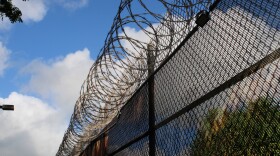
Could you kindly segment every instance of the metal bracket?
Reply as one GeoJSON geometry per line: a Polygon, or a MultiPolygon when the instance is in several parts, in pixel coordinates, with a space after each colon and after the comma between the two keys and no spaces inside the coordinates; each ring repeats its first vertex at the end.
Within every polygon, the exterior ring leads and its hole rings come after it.
{"type": "Polygon", "coordinates": [[[202,11],[200,11],[196,16],[196,21],[195,22],[198,26],[203,27],[210,19],[209,12],[208,12],[204,10],[202,11]]]}
{"type": "Polygon", "coordinates": [[[1,106],[0,104],[0,109],[5,110],[13,111],[14,109],[14,105],[3,105],[1,106]]]}

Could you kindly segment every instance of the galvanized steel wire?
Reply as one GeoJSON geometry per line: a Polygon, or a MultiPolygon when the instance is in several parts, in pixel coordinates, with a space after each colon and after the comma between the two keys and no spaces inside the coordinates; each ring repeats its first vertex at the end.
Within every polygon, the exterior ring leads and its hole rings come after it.
{"type": "Polygon", "coordinates": [[[134,93],[143,83],[148,78],[148,66],[147,64],[148,56],[154,56],[154,62],[153,68],[157,68],[173,51],[182,41],[195,25],[194,20],[197,13],[201,10],[207,10],[213,1],[209,0],[159,0],[155,1],[145,0],[121,0],[118,12],[114,19],[112,26],[106,38],[104,45],[97,59],[91,68],[87,77],[83,84],[80,92],[80,96],[76,102],[69,126],[63,138],[62,142],[56,155],[58,156],[67,155],[79,155],[84,149],[104,128],[118,113],[121,108],[134,93]],[[142,36],[136,36],[131,32],[139,32],[142,36]]]}
{"type": "MultiPolygon", "coordinates": [[[[183,40],[174,51],[139,88],[120,110],[120,115],[111,122],[102,133],[90,143],[80,156],[103,155],[115,156],[132,155],[191,155],[280,155],[280,38],[280,0],[217,0],[210,7],[209,15],[210,19],[205,25],[194,27],[189,33],[186,29],[187,36],[182,35],[183,40]]],[[[154,48],[152,43],[148,51],[154,48]]],[[[200,16],[196,20],[200,19],[206,16],[200,16]]],[[[197,10],[204,10],[203,6],[197,10]]]]}

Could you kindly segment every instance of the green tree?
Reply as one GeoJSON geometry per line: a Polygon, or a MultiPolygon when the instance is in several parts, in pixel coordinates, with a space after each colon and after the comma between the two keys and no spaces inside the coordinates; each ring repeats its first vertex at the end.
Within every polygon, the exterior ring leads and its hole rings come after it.
{"type": "Polygon", "coordinates": [[[191,151],[191,155],[197,155],[201,156],[208,155],[214,156],[243,155],[257,156],[258,155],[280,155],[280,103],[268,98],[261,98],[255,101],[247,103],[242,109],[230,110],[223,111],[218,109],[210,110],[207,116],[204,121],[204,126],[200,130],[196,138],[193,143],[191,151]]]}
{"type": "MultiPolygon", "coordinates": [[[[0,16],[2,19],[2,21],[4,17],[10,18],[8,19],[13,23],[18,22],[22,22],[22,18],[21,20],[22,13],[19,8],[18,8],[12,4],[12,0],[0,0],[0,16]]],[[[27,0],[22,0],[25,1],[27,0]]]]}

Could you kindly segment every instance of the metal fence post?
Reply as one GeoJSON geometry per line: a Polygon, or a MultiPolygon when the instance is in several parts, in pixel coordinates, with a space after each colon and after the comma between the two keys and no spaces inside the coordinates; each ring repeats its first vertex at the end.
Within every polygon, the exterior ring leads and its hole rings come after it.
{"type": "Polygon", "coordinates": [[[155,154],[155,143],[156,145],[155,136],[155,117],[154,98],[154,75],[153,75],[155,63],[155,56],[153,50],[153,45],[149,44],[148,45],[147,50],[148,48],[147,55],[148,74],[149,81],[148,79],[148,88],[149,106],[149,154],[150,156],[154,156],[155,154]]]}

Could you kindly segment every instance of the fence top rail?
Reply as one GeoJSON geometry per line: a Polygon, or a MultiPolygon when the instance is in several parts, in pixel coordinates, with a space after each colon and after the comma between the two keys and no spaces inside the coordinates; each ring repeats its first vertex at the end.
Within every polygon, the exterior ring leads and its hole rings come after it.
{"type": "MultiPolygon", "coordinates": [[[[157,29],[156,33],[144,47],[144,58],[139,67],[144,72],[137,86],[131,90],[131,94],[125,99],[121,99],[121,103],[116,110],[112,106],[104,107],[101,117],[108,119],[108,114],[114,112],[110,119],[105,123],[102,119],[98,122],[103,122],[104,126],[96,131],[91,141],[91,145],[109,136],[108,151],[109,155],[120,154],[128,151],[133,152],[133,147],[148,141],[150,151],[152,143],[155,147],[156,141],[146,140],[156,133],[159,139],[157,143],[157,152],[165,142],[162,135],[173,135],[183,137],[192,137],[187,141],[179,144],[188,144],[189,148],[199,145],[196,141],[207,139],[212,135],[218,135],[219,130],[223,129],[228,116],[235,116],[234,112],[243,114],[247,111],[251,111],[250,105],[261,102],[260,106],[274,100],[269,100],[271,95],[274,99],[280,98],[280,93],[275,90],[280,82],[277,78],[279,66],[280,48],[280,38],[279,25],[275,25],[280,19],[276,14],[267,15],[262,13],[280,12],[278,6],[272,6],[275,2],[265,2],[259,4],[252,1],[246,2],[241,0],[229,1],[218,0],[199,11],[201,4],[196,10],[196,15],[185,21],[189,27],[185,27],[180,17],[175,21],[172,13],[181,6],[173,7],[174,11],[168,10],[157,29]],[[153,125],[145,123],[151,118],[149,109],[142,109],[151,103],[149,91],[151,80],[155,80],[156,104],[156,118],[153,125]],[[201,28],[207,20],[209,11],[213,18],[205,28],[201,28]],[[213,134],[208,131],[204,132],[205,126],[209,128],[209,124],[213,126],[213,134]],[[171,31],[183,27],[185,28],[182,34],[171,31]],[[166,31],[172,34],[177,34],[180,39],[175,35],[171,38],[166,37],[166,31]],[[164,57],[158,62],[157,57],[163,56],[158,52],[164,52],[164,57]],[[215,119],[208,119],[212,112],[215,119]],[[192,118],[199,123],[193,124],[192,118]],[[191,134],[179,134],[186,131],[191,134]],[[254,13],[261,10],[261,15],[254,13]],[[207,125],[202,125],[206,122],[212,122],[207,125]],[[172,129],[172,125],[180,130],[172,129]],[[164,45],[170,48],[164,50],[164,45]],[[194,21],[202,18],[201,22],[194,21]],[[129,112],[137,109],[136,113],[129,112]],[[176,40],[176,44],[169,44],[176,40]],[[139,107],[139,100],[143,107],[139,107]],[[179,95],[181,99],[176,99],[179,95]],[[216,6],[220,9],[215,10],[216,6]],[[181,123],[185,125],[180,127],[181,123]]],[[[86,142],[79,143],[74,146],[80,150],[80,154],[85,148],[90,149],[86,142]]],[[[129,38],[132,44],[145,44],[143,40],[134,42],[133,38],[129,38]]],[[[132,13],[132,1],[125,4],[129,6],[128,13],[132,13]]],[[[171,151],[160,149],[166,152],[177,152],[175,148],[171,151]]],[[[101,53],[100,58],[108,58],[101,53]]],[[[147,34],[152,35],[151,31],[146,30],[147,34]]],[[[127,7],[121,7],[122,12],[127,7]]],[[[182,147],[176,143],[177,148],[182,147]]],[[[145,3],[141,4],[146,9],[145,3]]],[[[137,21],[138,15],[133,20],[137,21]]],[[[147,148],[141,145],[141,149],[147,148]]],[[[196,152],[190,150],[184,152],[196,152]]],[[[164,5],[171,5],[169,2],[164,5]]]]}
{"type": "Polygon", "coordinates": [[[136,0],[122,0],[119,5],[119,9],[114,19],[113,23],[105,41],[104,46],[101,50],[96,61],[91,68],[88,75],[81,88],[80,96],[76,102],[69,126],[64,135],[62,142],[56,155],[65,155],[81,153],[88,143],[94,139],[118,113],[122,107],[148,78],[148,69],[147,60],[148,54],[152,53],[154,57],[154,69],[158,68],[172,53],[176,49],[191,30],[195,27],[194,18],[201,10],[208,10],[213,8],[213,0],[197,0],[191,1],[185,0],[181,1],[175,0],[148,1],[136,0]],[[131,30],[136,30],[142,34],[138,36],[134,36],[131,30]]]}

